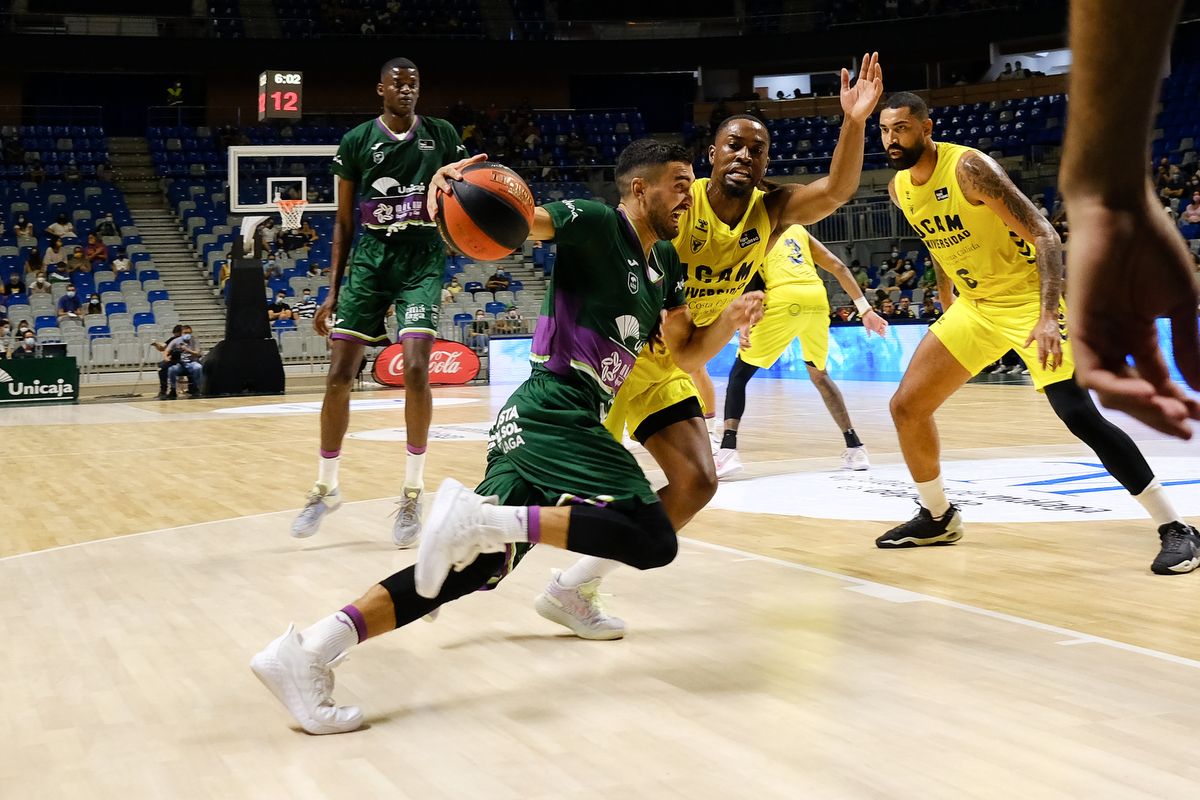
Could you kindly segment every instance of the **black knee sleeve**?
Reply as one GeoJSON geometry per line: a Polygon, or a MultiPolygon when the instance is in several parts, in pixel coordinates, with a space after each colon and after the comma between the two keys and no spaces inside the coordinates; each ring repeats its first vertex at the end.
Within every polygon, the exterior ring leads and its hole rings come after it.
{"type": "Polygon", "coordinates": [[[1073,434],[1090,447],[1110,474],[1132,494],[1140,494],[1154,478],[1153,472],[1140,451],[1128,435],[1103,417],[1086,391],[1072,379],[1045,386],[1045,393],[1056,414],[1073,434]]]}
{"type": "Polygon", "coordinates": [[[426,615],[446,603],[484,588],[490,579],[498,574],[504,565],[506,556],[502,553],[481,554],[475,561],[461,571],[451,571],[436,598],[430,599],[420,596],[415,589],[415,567],[409,567],[384,579],[380,584],[391,596],[395,612],[397,629],[426,615]]]}
{"type": "Polygon", "coordinates": [[[661,503],[643,504],[631,511],[618,511],[614,509],[583,505],[572,507],[568,532],[567,549],[578,553],[616,560],[639,569],[648,569],[666,566],[676,557],[678,546],[675,531],[661,503]]]}
{"type": "Polygon", "coordinates": [[[726,391],[724,419],[741,419],[745,409],[745,394],[746,386],[749,381],[758,370],[758,367],[746,363],[739,358],[735,359],[729,375],[726,391]]]}

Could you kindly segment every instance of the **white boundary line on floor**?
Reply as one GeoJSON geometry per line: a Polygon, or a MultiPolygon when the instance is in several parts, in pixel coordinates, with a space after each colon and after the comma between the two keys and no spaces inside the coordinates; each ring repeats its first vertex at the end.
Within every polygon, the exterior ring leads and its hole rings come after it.
{"type": "MultiPolygon", "coordinates": [[[[1055,634],[1063,638],[1057,645],[1096,644],[1199,670],[1200,661],[1152,649],[1101,637],[1001,612],[994,611],[836,572],[754,553],[735,548],[680,536],[681,543],[734,556],[737,562],[754,561],[766,563],[797,571],[833,579],[849,584],[848,588],[888,602],[928,602],[987,618],[1055,634]]],[[[194,528],[291,513],[295,510],[284,510],[201,522],[69,544],[0,558],[0,563],[75,548],[194,528]]],[[[343,506],[395,500],[394,496],[344,502],[343,506]]]]}

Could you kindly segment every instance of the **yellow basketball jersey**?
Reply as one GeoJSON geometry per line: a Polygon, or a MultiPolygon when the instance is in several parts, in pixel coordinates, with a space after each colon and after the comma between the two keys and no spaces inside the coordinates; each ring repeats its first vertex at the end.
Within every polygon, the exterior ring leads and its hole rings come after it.
{"type": "Polygon", "coordinates": [[[755,188],[747,212],[734,226],[727,225],[718,218],[709,204],[707,194],[709,179],[701,178],[691,185],[692,207],[680,218],[680,232],[673,242],[685,272],[685,296],[695,324],[701,326],[711,324],[730,303],[743,293],[745,286],[766,261],[767,245],[771,232],[771,226],[764,200],[765,192],[755,188]]]}
{"type": "Polygon", "coordinates": [[[919,186],[912,184],[910,170],[898,171],[894,183],[896,198],[905,216],[956,287],[962,297],[978,300],[1038,293],[1039,284],[1034,245],[1017,235],[992,211],[984,205],[973,205],[964,196],[956,180],[956,168],[961,157],[973,148],[939,141],[937,148],[937,163],[930,180],[919,186]]]}
{"type": "Polygon", "coordinates": [[[823,288],[824,284],[817,272],[815,262],[812,255],[809,235],[804,227],[797,224],[789,227],[777,240],[769,252],[763,270],[764,281],[768,292],[791,286],[819,286],[823,288]]]}

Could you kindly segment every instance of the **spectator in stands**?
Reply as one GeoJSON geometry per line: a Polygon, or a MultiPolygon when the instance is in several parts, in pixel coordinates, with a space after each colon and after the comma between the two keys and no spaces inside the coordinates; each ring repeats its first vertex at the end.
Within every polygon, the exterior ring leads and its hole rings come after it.
{"type": "Polygon", "coordinates": [[[263,263],[264,278],[268,279],[276,277],[282,277],[282,267],[278,262],[274,252],[265,253],[263,263]]]}
{"type": "Polygon", "coordinates": [[[110,265],[113,271],[118,275],[124,272],[133,272],[132,264],[124,248],[120,248],[110,265]]]}
{"type": "Polygon", "coordinates": [[[1015,76],[1011,62],[1006,62],[1004,69],[997,77],[996,80],[1000,81],[1013,79],[1015,76]]]}
{"type": "Polygon", "coordinates": [[[39,159],[35,159],[30,167],[29,178],[32,182],[39,184],[44,183],[46,176],[45,170],[39,159]]]}
{"type": "Polygon", "coordinates": [[[44,271],[39,271],[28,286],[28,293],[31,295],[40,294],[44,294],[48,295],[52,294],[52,288],[50,283],[47,279],[46,275],[44,271]]]}
{"type": "Polygon", "coordinates": [[[476,311],[474,320],[468,326],[468,346],[474,349],[478,353],[483,354],[487,349],[490,327],[483,310],[480,309],[476,311]]]}
{"type": "Polygon", "coordinates": [[[441,293],[441,305],[443,306],[454,303],[454,295],[449,290],[447,286],[444,286],[441,293]]]}
{"type": "Polygon", "coordinates": [[[504,291],[508,289],[511,281],[511,275],[498,266],[496,271],[489,277],[485,285],[486,291],[504,291]]]}
{"type": "Polygon", "coordinates": [[[82,314],[85,316],[97,315],[103,318],[104,314],[104,308],[101,303],[99,294],[93,292],[89,297],[87,305],[82,310],[82,314]]]}
{"type": "Polygon", "coordinates": [[[18,238],[34,238],[35,236],[33,225],[25,213],[19,213],[14,221],[13,228],[14,235],[18,238]]]}
{"type": "Polygon", "coordinates": [[[97,234],[93,233],[88,235],[84,254],[93,269],[102,268],[108,259],[108,250],[97,234]]]}
{"type": "Polygon", "coordinates": [[[911,308],[911,301],[909,297],[905,296],[901,296],[896,307],[896,319],[904,320],[909,319],[916,319],[916,312],[911,308]]]}
{"type": "Polygon", "coordinates": [[[55,222],[50,224],[45,231],[49,236],[60,239],[75,236],[75,229],[65,213],[60,213],[55,222]]]}
{"type": "Polygon", "coordinates": [[[896,306],[890,297],[882,301],[881,300],[879,314],[889,321],[898,319],[896,306]]]}
{"type": "Polygon", "coordinates": [[[296,231],[305,238],[305,246],[311,246],[320,240],[320,236],[311,225],[310,221],[305,219],[296,231]]]}
{"type": "Polygon", "coordinates": [[[936,306],[932,297],[926,296],[923,300],[920,315],[920,319],[930,322],[940,317],[943,313],[936,306]]]}
{"type": "Polygon", "coordinates": [[[1017,79],[1022,79],[1030,77],[1030,72],[1022,66],[1022,61],[1016,61],[1014,65],[1014,77],[1017,79]]]}
{"type": "Polygon", "coordinates": [[[5,360],[10,357],[13,349],[13,341],[11,323],[6,319],[0,317],[0,360],[5,360]]]}
{"type": "Polygon", "coordinates": [[[315,314],[319,307],[310,290],[306,288],[303,291],[300,303],[295,307],[294,311],[296,318],[303,319],[311,319],[315,318],[315,314]]]}
{"type": "Polygon", "coordinates": [[[294,310],[289,305],[278,313],[278,317],[274,321],[273,325],[276,327],[284,327],[285,323],[290,323],[294,324],[295,314],[294,310]]]}
{"type": "Polygon", "coordinates": [[[30,248],[25,262],[24,269],[26,275],[34,274],[45,271],[43,260],[41,254],[34,248],[30,248]]]}
{"type": "Polygon", "coordinates": [[[66,267],[69,275],[73,275],[75,272],[90,273],[92,270],[92,265],[85,255],[83,247],[77,246],[72,249],[71,253],[66,262],[66,267]]]}
{"type": "Polygon", "coordinates": [[[274,253],[276,246],[276,242],[279,232],[275,225],[274,218],[269,218],[259,226],[258,230],[264,251],[274,253]]]}
{"type": "Polygon", "coordinates": [[[1165,187],[1159,192],[1164,199],[1177,199],[1183,196],[1186,185],[1186,180],[1182,174],[1178,165],[1171,165],[1169,170],[1168,177],[1165,187]]]}
{"type": "Polygon", "coordinates": [[[458,279],[458,275],[454,275],[448,283],[447,283],[445,288],[452,294],[456,303],[458,295],[464,290],[458,279]]]}
{"type": "Polygon", "coordinates": [[[1186,206],[1180,220],[1181,224],[1193,224],[1200,223],[1200,191],[1192,194],[1192,199],[1188,206],[1186,206]]]}
{"type": "Polygon", "coordinates": [[[42,257],[43,264],[47,269],[54,266],[66,263],[69,254],[63,246],[62,240],[58,238],[54,238],[42,257]]]}
{"type": "Polygon", "coordinates": [[[1170,166],[1169,158],[1166,156],[1161,157],[1157,168],[1155,171],[1155,182],[1157,187],[1161,189],[1165,184],[1169,176],[1170,166]]]}
{"type": "Polygon", "coordinates": [[[498,320],[496,325],[498,333],[516,334],[525,332],[525,323],[520,311],[516,306],[511,306],[503,317],[498,320]]]}
{"type": "Polygon", "coordinates": [[[268,306],[268,319],[273,322],[281,318],[281,315],[284,311],[291,312],[291,308],[286,301],[286,293],[283,291],[278,291],[275,302],[268,306]]]}
{"type": "Polygon", "coordinates": [[[162,400],[168,399],[167,387],[168,372],[173,363],[178,363],[179,357],[178,352],[175,353],[174,360],[167,358],[165,354],[166,349],[174,339],[178,338],[182,333],[183,326],[178,324],[173,327],[172,335],[164,342],[152,342],[152,346],[161,353],[164,353],[164,357],[160,364],[158,374],[160,386],[159,393],[157,399],[162,400]]]}
{"type": "Polygon", "coordinates": [[[10,273],[8,282],[4,285],[3,290],[0,294],[15,295],[20,294],[25,295],[27,287],[20,273],[10,273]]]}
{"type": "Polygon", "coordinates": [[[278,237],[279,248],[287,257],[291,258],[292,251],[302,251],[307,246],[308,241],[298,228],[285,230],[280,233],[278,237]]]}
{"type": "Polygon", "coordinates": [[[896,275],[896,286],[903,290],[911,290],[916,289],[919,284],[920,275],[912,264],[907,259],[899,259],[898,263],[895,269],[896,275]]]}
{"type": "Polygon", "coordinates": [[[20,340],[20,347],[15,347],[9,355],[9,358],[14,359],[37,358],[36,345],[36,338],[33,330],[26,330],[20,340]]]}
{"type": "Polygon", "coordinates": [[[119,235],[119,230],[113,217],[112,212],[106,211],[104,215],[96,224],[93,231],[98,237],[111,237],[119,235]]]}
{"type": "Polygon", "coordinates": [[[1050,211],[1045,205],[1043,196],[1040,195],[1035,198],[1035,208],[1042,216],[1048,219],[1050,215],[1050,211]]]}
{"type": "Polygon", "coordinates": [[[172,340],[165,348],[164,358],[170,360],[173,355],[178,354],[178,361],[170,366],[167,373],[169,389],[166,399],[172,400],[177,398],[177,382],[179,377],[186,374],[189,384],[188,397],[199,397],[202,381],[202,368],[200,362],[202,354],[198,343],[194,342],[191,327],[184,325],[179,337],[172,340]]]}
{"type": "Polygon", "coordinates": [[[23,340],[26,334],[32,332],[32,330],[28,320],[22,319],[17,323],[16,330],[14,337],[15,342],[19,344],[21,340],[23,340]]]}
{"type": "Polygon", "coordinates": [[[64,295],[60,297],[57,306],[57,316],[61,319],[65,317],[72,319],[79,319],[83,303],[77,295],[76,287],[71,283],[64,295]]]}

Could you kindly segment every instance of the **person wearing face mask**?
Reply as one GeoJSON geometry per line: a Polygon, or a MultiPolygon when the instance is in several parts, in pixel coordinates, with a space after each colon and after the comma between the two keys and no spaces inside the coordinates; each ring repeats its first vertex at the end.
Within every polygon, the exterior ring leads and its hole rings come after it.
{"type": "Polygon", "coordinates": [[[10,356],[14,360],[19,359],[34,358],[38,357],[36,350],[36,339],[33,331],[26,331],[23,336],[20,346],[14,348],[10,356]]]}
{"type": "Polygon", "coordinates": [[[273,322],[281,318],[281,314],[285,311],[291,312],[291,307],[287,304],[285,292],[281,291],[277,293],[275,302],[268,306],[268,319],[273,322]]]}
{"type": "Polygon", "coordinates": [[[5,319],[0,321],[0,360],[5,360],[11,356],[13,346],[12,335],[12,328],[11,323],[5,319]]]}
{"type": "Polygon", "coordinates": [[[165,353],[171,343],[183,333],[183,325],[175,325],[172,331],[172,335],[164,342],[153,342],[152,346],[161,353],[164,353],[164,357],[160,364],[158,375],[160,387],[157,400],[168,400],[168,373],[171,366],[179,361],[179,353],[177,352],[170,356],[165,353]]]}
{"type": "Polygon", "coordinates": [[[99,237],[118,236],[119,232],[111,212],[106,212],[104,216],[95,226],[94,231],[95,235],[99,237]]]}
{"type": "Polygon", "coordinates": [[[57,306],[57,316],[61,319],[65,317],[75,319],[80,316],[80,311],[83,306],[82,300],[78,298],[75,286],[73,284],[68,286],[68,290],[59,300],[57,306]]]}
{"type": "Polygon", "coordinates": [[[43,294],[52,294],[52,288],[44,272],[38,272],[35,277],[31,281],[28,287],[28,292],[30,295],[43,294]]]}
{"type": "Polygon", "coordinates": [[[100,301],[100,296],[97,294],[92,294],[89,298],[87,306],[83,309],[83,314],[88,316],[93,315],[104,316],[104,309],[100,301]]]}
{"type": "Polygon", "coordinates": [[[1179,221],[1181,225],[1188,224],[1195,224],[1200,223],[1200,191],[1193,193],[1191,201],[1185,208],[1181,216],[1179,221]]]}
{"type": "Polygon", "coordinates": [[[318,306],[310,290],[303,290],[302,300],[294,310],[296,318],[311,319],[315,317],[318,306]]]}
{"type": "Polygon", "coordinates": [[[189,382],[188,397],[199,397],[203,376],[200,361],[202,354],[198,344],[194,342],[191,326],[184,326],[180,336],[169,343],[164,350],[164,360],[173,360],[177,355],[178,361],[170,366],[167,373],[169,389],[166,399],[177,399],[177,381],[180,376],[186,374],[189,382]]]}
{"type": "Polygon", "coordinates": [[[23,212],[16,217],[13,227],[13,231],[18,238],[32,238],[35,236],[33,224],[23,212]]]}

